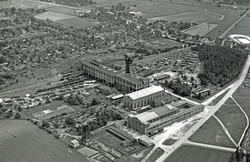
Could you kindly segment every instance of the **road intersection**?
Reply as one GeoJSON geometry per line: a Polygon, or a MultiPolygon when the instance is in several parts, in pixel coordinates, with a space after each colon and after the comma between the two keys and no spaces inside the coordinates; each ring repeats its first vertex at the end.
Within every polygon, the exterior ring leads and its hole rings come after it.
{"type": "Polygon", "coordinates": [[[209,147],[213,147],[219,149],[229,150],[232,151],[237,150],[234,148],[227,148],[223,147],[204,144],[199,144],[192,142],[188,141],[188,138],[204,124],[210,117],[214,115],[217,110],[224,104],[226,100],[233,95],[233,94],[242,83],[247,75],[250,64],[250,56],[248,56],[247,60],[238,80],[237,80],[225,89],[211,97],[211,98],[201,104],[205,105],[205,110],[207,110],[208,111],[206,115],[202,118],[194,125],[182,136],[181,136],[179,140],[175,142],[172,146],[166,146],[162,144],[168,137],[163,138],[163,139],[156,143],[155,142],[155,146],[153,149],[143,160],[144,161],[152,154],[154,150],[155,150],[159,147],[165,151],[163,155],[155,161],[157,162],[161,162],[163,161],[172,153],[178,148],[184,144],[191,144],[209,147]],[[210,102],[221,94],[227,91],[228,90],[226,94],[216,105],[212,106],[207,106],[210,102]]]}

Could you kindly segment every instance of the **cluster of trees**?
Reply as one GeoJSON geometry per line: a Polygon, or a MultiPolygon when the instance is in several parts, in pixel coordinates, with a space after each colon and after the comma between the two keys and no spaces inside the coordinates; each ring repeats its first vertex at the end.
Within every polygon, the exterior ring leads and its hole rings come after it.
{"type": "Polygon", "coordinates": [[[96,113],[96,118],[97,119],[93,120],[90,121],[86,124],[89,125],[92,131],[96,129],[107,125],[108,121],[120,120],[122,119],[120,115],[118,115],[118,114],[106,109],[104,109],[96,113]]]}
{"type": "Polygon", "coordinates": [[[51,2],[64,5],[75,7],[84,6],[93,4],[97,3],[92,1],[93,0],[40,0],[46,2],[51,2]]]}
{"type": "Polygon", "coordinates": [[[165,80],[165,86],[170,88],[174,90],[172,91],[176,94],[183,96],[190,96],[190,95],[192,91],[192,86],[191,86],[188,84],[180,81],[180,79],[176,79],[178,80],[173,81],[175,80],[167,81],[169,80],[165,80]]]}
{"type": "Polygon", "coordinates": [[[192,50],[197,51],[199,54],[199,59],[203,64],[203,71],[198,74],[198,78],[200,79],[202,85],[207,85],[210,83],[214,85],[218,85],[223,86],[228,83],[232,81],[233,79],[237,78],[244,64],[247,57],[247,56],[246,52],[233,49],[225,47],[213,46],[211,46],[203,44],[192,48],[192,50]]]}
{"type": "MultiPolygon", "coordinates": [[[[64,100],[71,105],[85,105],[85,103],[87,107],[94,106],[100,104],[100,101],[95,98],[93,98],[89,103],[88,101],[86,102],[84,98],[81,96],[77,94],[69,94],[71,95],[64,100]]],[[[63,101],[63,95],[61,95],[60,94],[59,99],[62,99],[63,101]]]]}
{"type": "Polygon", "coordinates": [[[234,153],[233,153],[229,162],[244,162],[245,160],[243,159],[248,159],[248,155],[249,156],[247,152],[245,153],[243,148],[239,148],[239,146],[234,153]]]}

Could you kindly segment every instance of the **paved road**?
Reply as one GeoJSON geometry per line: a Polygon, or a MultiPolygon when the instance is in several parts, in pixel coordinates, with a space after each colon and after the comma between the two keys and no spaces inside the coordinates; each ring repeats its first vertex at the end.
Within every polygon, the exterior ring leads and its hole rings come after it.
{"type": "Polygon", "coordinates": [[[194,145],[195,146],[199,146],[207,148],[216,149],[220,150],[225,151],[235,152],[236,150],[236,148],[231,148],[219,146],[212,145],[199,143],[188,141],[187,144],[194,145]]]}
{"type": "Polygon", "coordinates": [[[189,101],[190,102],[196,105],[200,104],[200,103],[190,100],[186,98],[173,93],[174,92],[168,91],[170,90],[165,90],[165,92],[170,94],[174,96],[182,99],[183,100],[189,101]]]}
{"type": "Polygon", "coordinates": [[[235,82],[231,88],[227,93],[216,105],[212,106],[206,106],[205,108],[210,111],[205,115],[203,119],[199,120],[193,127],[186,132],[184,136],[180,137],[180,139],[174,144],[170,150],[165,147],[161,147],[164,145],[160,144],[159,147],[162,148],[165,152],[160,158],[155,161],[157,162],[161,162],[163,161],[172,153],[179,147],[188,140],[188,139],[195,131],[199,129],[199,127],[203,125],[219,108],[223,105],[228,98],[232,96],[232,95],[241,84],[244,80],[248,72],[248,71],[250,64],[250,56],[248,56],[243,70],[241,74],[239,79],[235,82]]]}

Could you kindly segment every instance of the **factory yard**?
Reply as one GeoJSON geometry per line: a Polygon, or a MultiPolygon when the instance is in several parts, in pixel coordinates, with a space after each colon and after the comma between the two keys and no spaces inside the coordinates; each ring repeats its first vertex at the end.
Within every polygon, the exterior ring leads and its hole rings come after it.
{"type": "Polygon", "coordinates": [[[85,158],[78,153],[74,151],[72,153],[68,152],[67,146],[36,126],[28,121],[24,120],[1,120],[0,125],[1,129],[0,134],[0,141],[1,145],[0,150],[0,162],[12,162],[16,161],[21,162],[33,161],[40,162],[66,162],[70,161],[79,162],[88,162],[85,158]]]}

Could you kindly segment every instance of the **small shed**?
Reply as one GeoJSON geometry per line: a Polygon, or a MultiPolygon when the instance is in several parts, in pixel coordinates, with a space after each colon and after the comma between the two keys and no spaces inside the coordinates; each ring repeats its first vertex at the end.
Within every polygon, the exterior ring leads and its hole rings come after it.
{"type": "Polygon", "coordinates": [[[72,146],[74,148],[78,147],[79,145],[80,147],[80,144],[78,140],[75,139],[70,142],[70,146],[72,146]]]}

